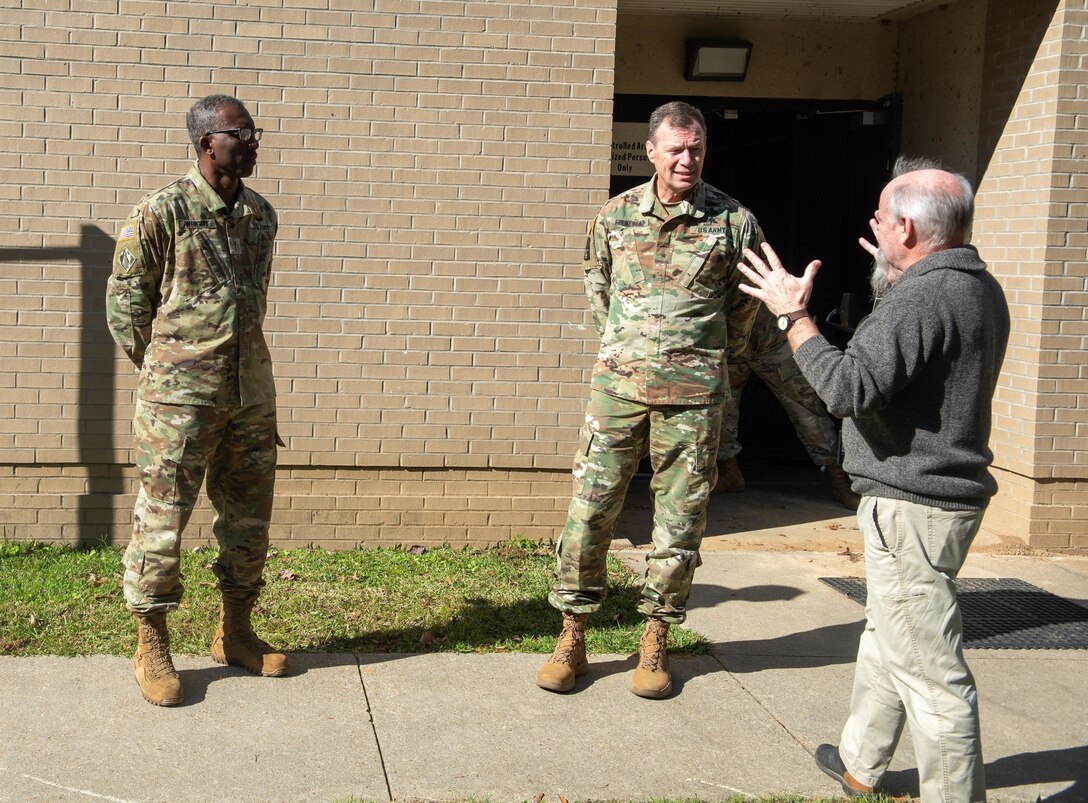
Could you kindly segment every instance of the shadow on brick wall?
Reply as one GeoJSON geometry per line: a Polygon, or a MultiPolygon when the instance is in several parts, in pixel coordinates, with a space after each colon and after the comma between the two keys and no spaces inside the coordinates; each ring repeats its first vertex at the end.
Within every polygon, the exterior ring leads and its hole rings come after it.
{"type": "Polygon", "coordinates": [[[69,247],[29,248],[0,248],[0,263],[15,262],[34,264],[63,261],[78,262],[80,266],[79,347],[78,367],[77,438],[78,464],[88,471],[87,487],[78,499],[76,546],[86,548],[113,542],[114,510],[116,498],[125,491],[123,471],[116,464],[113,433],[115,374],[115,347],[105,322],[105,291],[115,244],[111,237],[95,226],[83,224],[78,245],[69,247]]]}
{"type": "Polygon", "coordinates": [[[1060,5],[1057,0],[991,0],[988,4],[983,69],[982,101],[979,124],[979,148],[977,160],[977,176],[981,179],[986,173],[1002,134],[1020,99],[1022,90],[1060,5]]]}

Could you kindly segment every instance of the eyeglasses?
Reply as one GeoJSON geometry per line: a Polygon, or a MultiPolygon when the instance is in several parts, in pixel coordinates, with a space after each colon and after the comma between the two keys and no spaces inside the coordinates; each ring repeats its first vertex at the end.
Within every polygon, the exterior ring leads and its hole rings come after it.
{"type": "Polygon", "coordinates": [[[263,134],[263,128],[234,128],[232,129],[218,130],[206,132],[207,135],[220,133],[229,134],[243,142],[255,141],[259,143],[263,134]]]}

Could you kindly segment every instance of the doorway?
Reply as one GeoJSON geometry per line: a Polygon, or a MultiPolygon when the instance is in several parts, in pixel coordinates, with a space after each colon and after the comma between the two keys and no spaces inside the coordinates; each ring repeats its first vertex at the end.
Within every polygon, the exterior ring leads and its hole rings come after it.
{"type": "MultiPolygon", "coordinates": [[[[671,100],[683,100],[701,109],[708,125],[708,151],[702,178],[735,198],[755,214],[767,238],[788,268],[797,273],[813,258],[823,261],[809,306],[825,336],[838,347],[846,346],[850,331],[837,325],[836,313],[845,293],[853,293],[863,314],[870,308],[869,274],[872,260],[857,243],[859,237],[872,237],[868,224],[899,148],[899,101],[895,95],[876,101],[792,101],[769,99],[617,95],[614,100],[614,121],[645,125],[654,108],[671,100]]],[[[755,461],[813,466],[783,410],[763,383],[754,377],[746,385],[741,399],[740,434],[743,463],[755,461]]],[[[613,196],[646,181],[647,177],[613,172],[609,193],[613,196]]]]}

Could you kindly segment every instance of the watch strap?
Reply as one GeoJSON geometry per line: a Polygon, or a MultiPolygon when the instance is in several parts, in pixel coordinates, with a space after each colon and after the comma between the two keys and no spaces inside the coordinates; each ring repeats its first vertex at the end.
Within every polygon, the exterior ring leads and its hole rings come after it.
{"type": "Polygon", "coordinates": [[[788,313],[783,314],[777,317],[779,331],[787,332],[797,320],[804,318],[810,317],[807,307],[788,313]]]}

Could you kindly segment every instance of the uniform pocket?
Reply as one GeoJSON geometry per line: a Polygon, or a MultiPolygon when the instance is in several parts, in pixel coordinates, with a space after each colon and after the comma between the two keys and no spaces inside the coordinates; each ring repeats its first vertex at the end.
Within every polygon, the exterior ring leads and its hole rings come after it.
{"type": "Polygon", "coordinates": [[[249,263],[248,268],[251,273],[251,282],[262,294],[267,290],[270,278],[271,253],[273,245],[273,238],[271,232],[250,225],[246,238],[246,252],[249,263]]]}
{"type": "Polygon", "coordinates": [[[207,267],[207,271],[214,281],[214,286],[206,289],[214,289],[219,286],[231,283],[231,271],[207,235],[203,232],[197,232],[196,237],[200,247],[204,262],[207,267]]]}
{"type": "Polygon", "coordinates": [[[574,495],[580,498],[587,487],[592,488],[596,474],[591,460],[591,456],[595,435],[592,429],[587,425],[582,428],[579,446],[574,462],[573,473],[574,495]]]}
{"type": "Polygon", "coordinates": [[[720,246],[722,236],[714,234],[710,234],[692,242],[680,241],[675,247],[675,261],[680,271],[675,280],[679,285],[694,294],[706,298],[718,296],[724,290],[723,250],[720,246]]]}
{"type": "Polygon", "coordinates": [[[630,231],[623,232],[614,230],[607,235],[612,256],[612,280],[617,289],[621,289],[642,284],[645,279],[641,266],[637,249],[630,231]]]}

